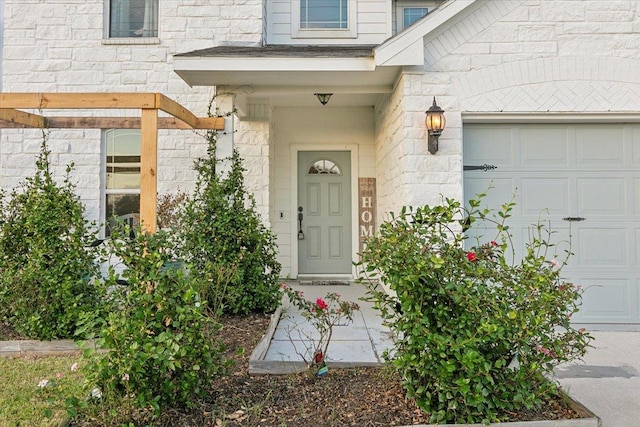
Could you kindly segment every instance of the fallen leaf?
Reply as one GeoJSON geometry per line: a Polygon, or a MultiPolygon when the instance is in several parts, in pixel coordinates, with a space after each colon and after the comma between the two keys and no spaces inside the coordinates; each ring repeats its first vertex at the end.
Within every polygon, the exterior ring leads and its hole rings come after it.
{"type": "Polygon", "coordinates": [[[238,410],[233,413],[226,416],[226,418],[231,420],[235,420],[241,417],[245,414],[243,410],[238,410]]]}

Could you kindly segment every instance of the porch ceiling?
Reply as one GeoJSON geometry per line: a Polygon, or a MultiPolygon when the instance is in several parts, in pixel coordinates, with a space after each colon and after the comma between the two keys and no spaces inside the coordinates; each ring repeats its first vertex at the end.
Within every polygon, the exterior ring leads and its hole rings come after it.
{"type": "Polygon", "coordinates": [[[260,47],[220,46],[175,56],[174,71],[190,86],[216,86],[218,93],[234,93],[251,98],[268,98],[273,106],[319,106],[313,93],[333,93],[329,106],[350,106],[373,105],[378,94],[391,92],[395,81],[400,70],[399,66],[376,66],[373,51],[374,46],[268,46],[260,47]]]}

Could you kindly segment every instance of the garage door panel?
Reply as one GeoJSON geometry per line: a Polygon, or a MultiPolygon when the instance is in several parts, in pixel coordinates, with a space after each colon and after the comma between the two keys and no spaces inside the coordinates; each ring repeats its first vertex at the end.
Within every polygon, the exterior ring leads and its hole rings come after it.
{"type": "Polygon", "coordinates": [[[613,229],[609,228],[592,228],[582,227],[578,232],[579,238],[576,250],[576,254],[579,258],[581,266],[587,267],[600,265],[607,266],[628,266],[628,260],[627,251],[628,245],[627,232],[626,228],[613,229]]]}
{"type": "Polygon", "coordinates": [[[631,248],[631,252],[635,258],[636,264],[636,265],[640,265],[640,228],[636,226],[633,230],[633,247],[631,248]]]}
{"type": "Polygon", "coordinates": [[[626,215],[626,197],[627,191],[625,178],[581,178],[577,179],[578,208],[581,216],[598,215],[610,216],[613,215],[626,215]]]}
{"type": "Polygon", "coordinates": [[[526,215],[539,215],[544,212],[555,215],[569,215],[569,180],[566,178],[523,178],[521,181],[521,187],[522,213],[526,215]]]}
{"type": "Polygon", "coordinates": [[[576,152],[576,161],[577,165],[600,166],[620,166],[624,165],[624,128],[618,125],[614,126],[603,125],[591,126],[584,125],[576,128],[576,141],[578,141],[576,152]]]}
{"type": "Polygon", "coordinates": [[[465,136],[465,146],[464,151],[465,161],[471,164],[482,164],[486,163],[497,164],[510,164],[513,162],[512,149],[512,131],[503,127],[485,127],[475,132],[465,136]]]}
{"type": "Polygon", "coordinates": [[[533,127],[520,129],[520,157],[522,166],[536,165],[534,166],[547,165],[561,166],[568,164],[568,158],[569,144],[568,133],[566,129],[558,127],[546,128],[533,127]]]}
{"type": "Polygon", "coordinates": [[[637,166],[640,165],[640,127],[635,127],[630,130],[632,145],[631,150],[632,154],[631,157],[633,161],[633,164],[637,166]]]}
{"type": "Polygon", "coordinates": [[[632,196],[633,198],[634,214],[640,214],[640,178],[634,178],[633,181],[633,194],[632,196]]]}
{"type": "Polygon", "coordinates": [[[622,279],[610,279],[609,278],[584,278],[578,281],[583,290],[582,304],[579,312],[576,317],[575,321],[588,322],[600,322],[615,319],[621,321],[628,321],[632,319],[632,310],[630,306],[631,286],[628,280],[622,279]]]}
{"type": "MultiPolygon", "coordinates": [[[[517,184],[513,178],[502,178],[488,179],[483,177],[465,179],[465,191],[468,196],[467,199],[474,198],[477,194],[486,193],[487,195],[482,200],[482,206],[500,207],[505,203],[511,200],[513,193],[517,187],[517,184]]],[[[518,205],[516,208],[521,209],[518,205]]]]}
{"type": "MultiPolygon", "coordinates": [[[[543,217],[539,222],[514,222],[516,223],[507,222],[510,226],[510,232],[513,237],[514,248],[516,248],[516,259],[521,259],[526,252],[526,247],[532,243],[536,239],[538,240],[543,239],[552,245],[546,249],[546,257],[550,262],[553,258],[563,263],[567,258],[567,252],[571,251],[573,242],[570,242],[569,228],[565,227],[559,227],[551,221],[543,217]],[[539,224],[543,228],[538,228],[539,224]]],[[[568,261],[569,266],[577,261],[574,255],[568,261]]]]}

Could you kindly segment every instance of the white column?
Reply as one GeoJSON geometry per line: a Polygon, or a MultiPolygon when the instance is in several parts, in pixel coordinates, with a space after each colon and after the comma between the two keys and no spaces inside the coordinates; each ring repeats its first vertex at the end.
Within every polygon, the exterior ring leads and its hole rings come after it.
{"type": "Polygon", "coordinates": [[[216,150],[216,157],[220,162],[218,163],[220,174],[226,174],[230,169],[231,162],[225,159],[227,159],[232,156],[234,147],[235,116],[234,112],[234,105],[235,95],[231,94],[221,94],[216,98],[218,113],[225,116],[225,126],[223,131],[218,132],[216,150]]]}

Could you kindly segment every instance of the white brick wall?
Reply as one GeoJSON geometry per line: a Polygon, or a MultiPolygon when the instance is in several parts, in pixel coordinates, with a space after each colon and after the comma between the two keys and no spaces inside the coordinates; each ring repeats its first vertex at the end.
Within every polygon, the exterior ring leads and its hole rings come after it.
{"type": "MultiPolygon", "coordinates": [[[[160,92],[182,104],[197,115],[206,115],[206,108],[214,88],[189,88],[173,71],[173,54],[231,42],[259,44],[262,37],[262,0],[160,0],[159,38],[152,44],[130,44],[130,40],[103,40],[105,0],[4,0],[4,37],[2,53],[2,90],[8,92],[160,92]]],[[[67,162],[74,161],[76,167],[72,177],[87,207],[88,218],[100,220],[102,167],[101,138],[99,130],[51,130],[49,139],[56,173],[61,175],[67,162]]],[[[159,134],[158,193],[192,189],[194,177],[192,166],[195,158],[204,154],[204,140],[194,132],[161,130],[159,134]]],[[[31,173],[41,138],[39,130],[3,130],[0,135],[0,187],[12,188],[31,173]]],[[[268,149],[255,154],[249,147],[247,167],[255,175],[263,175],[262,164],[268,164],[268,149]]],[[[262,178],[247,177],[248,185],[259,185],[256,199],[262,213],[268,214],[268,200],[262,178]]],[[[131,115],[131,111],[110,110],[96,113],[109,116],[131,115]]],[[[264,135],[262,127],[258,126],[253,135],[264,135]]],[[[255,138],[240,138],[240,143],[253,142],[255,138]]],[[[92,110],[83,115],[95,115],[92,110]]]]}
{"type": "MultiPolygon", "coordinates": [[[[432,203],[440,194],[460,198],[462,193],[462,114],[468,112],[539,112],[562,113],[601,112],[605,118],[608,112],[639,112],[640,105],[640,1],[546,0],[484,0],[478,2],[450,24],[425,37],[425,75],[404,75],[402,114],[406,128],[404,139],[389,137],[393,132],[382,128],[376,141],[391,143],[395,147],[379,149],[379,170],[382,177],[384,153],[391,150],[406,160],[402,164],[405,175],[402,180],[395,179],[405,188],[397,191],[405,196],[394,203],[432,203]],[[447,127],[440,139],[440,150],[435,157],[426,153],[426,139],[422,119],[434,96],[446,112],[447,127]],[[406,148],[410,141],[414,142],[417,159],[412,159],[406,148]],[[415,78],[421,81],[421,88],[414,82],[415,78]]],[[[397,114],[388,109],[380,120],[384,123],[393,122],[397,114]]],[[[395,201],[384,198],[381,208],[388,209],[395,201]]]]}
{"type": "Polygon", "coordinates": [[[375,139],[377,180],[376,184],[377,198],[377,224],[386,219],[383,213],[396,210],[398,200],[405,200],[403,192],[401,159],[403,154],[403,133],[402,124],[404,117],[404,106],[402,100],[402,95],[405,89],[404,78],[401,77],[392,94],[381,96],[375,110],[375,139]]]}

